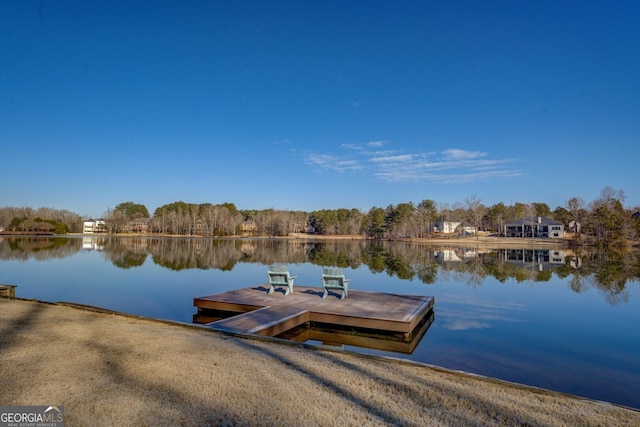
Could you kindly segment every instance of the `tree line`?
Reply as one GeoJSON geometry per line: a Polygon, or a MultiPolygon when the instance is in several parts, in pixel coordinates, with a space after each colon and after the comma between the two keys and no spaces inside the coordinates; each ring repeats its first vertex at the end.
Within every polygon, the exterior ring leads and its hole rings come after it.
{"type": "Polygon", "coordinates": [[[67,210],[61,210],[45,207],[34,209],[30,207],[2,207],[0,210],[0,231],[4,232],[36,234],[57,234],[78,233],[82,231],[82,219],[78,214],[67,210]]]}
{"type": "MultiPolygon", "coordinates": [[[[553,210],[545,203],[515,203],[509,206],[501,202],[486,207],[476,195],[453,205],[438,203],[430,199],[425,199],[416,204],[410,202],[384,207],[373,206],[367,213],[357,209],[325,209],[308,212],[270,209],[258,210],[240,210],[232,203],[214,204],[208,203],[196,204],[179,201],[158,207],[151,216],[145,205],[127,201],[107,210],[104,218],[107,232],[112,234],[138,232],[153,234],[215,237],[226,236],[286,236],[296,232],[327,236],[356,235],[377,239],[402,239],[425,238],[433,235],[435,221],[461,221],[476,230],[499,235],[504,229],[505,224],[520,218],[544,216],[563,223],[566,228],[576,224],[576,235],[581,243],[617,245],[640,241],[640,208],[624,208],[624,191],[604,187],[598,198],[589,203],[578,197],[569,198],[565,206],[558,206],[553,210]]],[[[83,218],[72,212],[47,208],[8,208],[0,208],[0,228],[7,232],[66,234],[81,232],[83,218]]]]}

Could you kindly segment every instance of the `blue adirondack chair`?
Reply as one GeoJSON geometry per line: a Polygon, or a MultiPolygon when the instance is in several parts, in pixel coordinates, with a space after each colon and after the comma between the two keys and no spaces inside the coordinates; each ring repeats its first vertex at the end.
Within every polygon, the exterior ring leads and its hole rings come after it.
{"type": "Polygon", "coordinates": [[[268,293],[268,294],[272,294],[275,290],[276,287],[285,287],[285,296],[293,292],[294,280],[297,276],[291,276],[288,271],[286,265],[269,265],[268,275],[270,287],[268,293]]]}
{"type": "Polygon", "coordinates": [[[322,281],[323,286],[324,290],[323,299],[327,296],[330,290],[342,290],[341,299],[345,299],[348,295],[348,285],[351,279],[346,279],[342,270],[333,268],[323,268],[322,281]]]}

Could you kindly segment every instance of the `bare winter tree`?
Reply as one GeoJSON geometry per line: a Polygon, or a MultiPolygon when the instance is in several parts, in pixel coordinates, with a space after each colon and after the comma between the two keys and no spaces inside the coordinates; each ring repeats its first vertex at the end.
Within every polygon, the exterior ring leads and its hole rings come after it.
{"type": "Polygon", "coordinates": [[[482,220],[487,210],[480,200],[476,195],[472,195],[472,196],[465,199],[466,212],[468,220],[472,223],[475,229],[476,239],[480,238],[479,237],[479,232],[482,220]]]}

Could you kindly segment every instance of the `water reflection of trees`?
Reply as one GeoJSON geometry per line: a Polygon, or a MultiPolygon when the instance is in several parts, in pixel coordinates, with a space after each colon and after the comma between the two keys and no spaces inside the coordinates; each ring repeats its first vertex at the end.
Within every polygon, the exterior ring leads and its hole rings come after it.
{"type": "Polygon", "coordinates": [[[628,281],[637,281],[640,276],[640,251],[627,251],[619,249],[612,249],[605,251],[584,251],[577,253],[575,258],[559,268],[555,273],[562,278],[570,277],[571,289],[577,293],[582,293],[591,287],[598,289],[605,294],[609,303],[613,305],[627,301],[629,297],[627,286],[628,281]],[[579,258],[580,262],[576,262],[579,258]]]}
{"type": "Polygon", "coordinates": [[[40,260],[45,260],[53,258],[65,258],[78,252],[81,248],[79,239],[72,239],[52,237],[26,236],[9,236],[0,238],[0,260],[27,260],[31,259],[40,260]]]}
{"type": "Polygon", "coordinates": [[[209,239],[171,239],[155,238],[149,239],[148,250],[152,255],[154,263],[172,270],[195,269],[209,269],[232,270],[235,264],[246,256],[244,253],[233,245],[231,241],[224,241],[209,239]]]}
{"type": "Polygon", "coordinates": [[[555,276],[569,281],[572,290],[579,294],[593,287],[604,293],[611,304],[625,302],[629,297],[626,283],[640,279],[640,250],[597,250],[593,247],[572,250],[522,249],[487,249],[456,247],[434,247],[427,244],[411,242],[407,243],[367,240],[343,241],[336,240],[318,241],[267,239],[150,238],[116,238],[102,237],[90,239],[12,236],[0,238],[0,259],[40,260],[70,256],[81,250],[98,249],[118,268],[130,268],[142,265],[150,255],[155,264],[173,270],[194,269],[209,269],[232,270],[237,263],[256,263],[266,265],[276,263],[310,263],[321,266],[334,266],[354,269],[365,266],[373,273],[384,274],[404,280],[417,280],[427,285],[452,278],[473,287],[480,287],[490,276],[502,283],[512,279],[518,282],[547,282],[555,276]]]}
{"type": "Polygon", "coordinates": [[[156,264],[175,270],[189,269],[193,268],[202,269],[217,269],[229,271],[239,262],[249,262],[267,264],[279,262],[284,263],[301,263],[308,262],[306,243],[299,241],[291,242],[273,239],[257,240],[236,239],[232,240],[153,238],[148,240],[148,250],[156,264]]]}
{"type": "Polygon", "coordinates": [[[127,269],[143,265],[148,255],[146,241],[145,239],[135,238],[131,239],[104,239],[101,248],[106,257],[118,268],[127,269]]]}

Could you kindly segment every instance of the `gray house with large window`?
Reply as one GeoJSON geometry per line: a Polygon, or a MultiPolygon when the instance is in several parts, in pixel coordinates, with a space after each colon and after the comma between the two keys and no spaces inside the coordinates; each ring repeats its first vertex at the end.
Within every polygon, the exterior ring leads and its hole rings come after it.
{"type": "Polygon", "coordinates": [[[547,217],[527,217],[505,224],[504,229],[504,233],[505,237],[552,238],[559,238],[564,237],[564,227],[563,223],[554,220],[547,217]]]}

